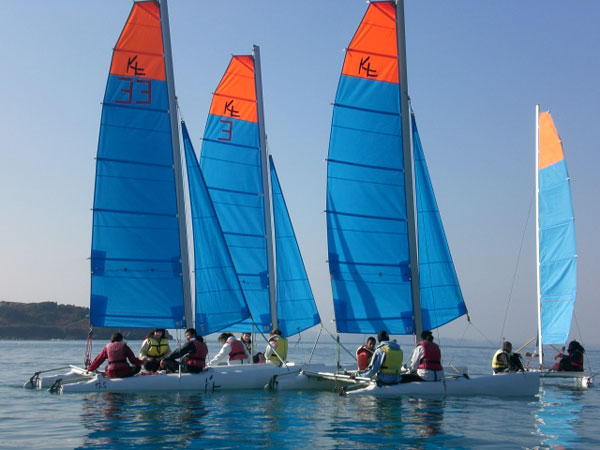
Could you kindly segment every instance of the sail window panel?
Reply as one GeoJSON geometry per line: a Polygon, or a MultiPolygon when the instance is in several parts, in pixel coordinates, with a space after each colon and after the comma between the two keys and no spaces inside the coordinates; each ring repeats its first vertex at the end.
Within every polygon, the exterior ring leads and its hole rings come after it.
{"type": "Polygon", "coordinates": [[[332,281],[337,332],[352,333],[376,333],[380,330],[385,329],[391,334],[411,334],[414,329],[411,300],[410,287],[409,283],[404,284],[368,283],[363,280],[361,274],[352,273],[339,280],[332,281]],[[360,302],[352,299],[362,298],[360,302]]]}
{"type": "Polygon", "coordinates": [[[558,260],[571,259],[576,257],[575,235],[574,228],[574,221],[571,220],[561,225],[540,230],[540,264],[543,266],[558,260]]]}
{"type": "Polygon", "coordinates": [[[367,218],[378,218],[384,220],[401,221],[406,220],[406,214],[405,201],[403,195],[403,189],[396,185],[377,181],[358,181],[355,173],[349,173],[350,171],[339,171],[330,170],[328,188],[328,211],[341,214],[361,216],[367,218]]]}
{"type": "Polygon", "coordinates": [[[541,331],[545,344],[563,344],[567,342],[570,329],[574,305],[574,295],[573,298],[565,299],[565,301],[542,301],[541,308],[541,319],[542,327],[541,331]]]}
{"type": "Polygon", "coordinates": [[[398,84],[378,81],[344,75],[341,75],[335,101],[335,106],[343,106],[354,109],[378,112],[385,115],[394,115],[398,116],[400,113],[399,98],[399,88],[398,84]]]}
{"type": "Polygon", "coordinates": [[[116,210],[129,213],[167,214],[174,216],[177,212],[173,168],[168,168],[115,162],[98,159],[96,181],[97,186],[94,205],[95,209],[103,209],[116,210]]]}
{"type": "MultiPolygon", "coordinates": [[[[225,159],[243,162],[246,155],[239,150],[234,147],[247,147],[259,150],[259,136],[258,125],[255,123],[210,114],[208,117],[204,134],[204,140],[202,148],[202,160],[206,157],[205,153],[206,141],[216,142],[226,146],[233,146],[229,150],[230,157],[225,159]]],[[[227,147],[216,147],[222,152],[227,147]]],[[[201,166],[204,170],[204,162],[202,161],[201,166]]]]}
{"type": "Polygon", "coordinates": [[[92,276],[92,288],[90,321],[94,326],[109,327],[131,327],[150,328],[155,327],[178,328],[182,326],[184,314],[183,305],[179,299],[183,296],[181,278],[156,278],[140,272],[135,275],[130,274],[126,276],[119,272],[115,272],[116,275],[109,275],[101,277],[92,276]]]}
{"type": "MultiPolygon", "coordinates": [[[[379,133],[372,130],[357,129],[355,123],[348,127],[341,125],[332,126],[331,133],[331,139],[335,144],[335,148],[330,154],[329,158],[333,160],[337,157],[343,158],[341,162],[346,162],[350,164],[364,165],[368,167],[373,167],[388,168],[392,170],[403,171],[403,166],[402,155],[399,149],[399,136],[395,134],[389,134],[379,133]]],[[[341,110],[335,109],[334,116],[341,110]]],[[[397,177],[404,178],[403,173],[397,177]]]]}

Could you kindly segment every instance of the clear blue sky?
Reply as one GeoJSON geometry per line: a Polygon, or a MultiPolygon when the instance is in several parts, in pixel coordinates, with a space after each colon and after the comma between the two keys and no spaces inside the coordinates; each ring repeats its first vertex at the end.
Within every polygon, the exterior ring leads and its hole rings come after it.
{"type": "MultiPolygon", "coordinates": [[[[600,131],[600,57],[600,2],[595,0],[506,2],[406,0],[406,18],[409,88],[433,182],[465,299],[475,326],[491,340],[498,340],[534,187],[534,104],[550,109],[563,142],[572,183],[579,259],[577,318],[586,344],[599,342],[597,276],[600,271],[598,232],[600,217],[598,178],[600,131]]],[[[0,73],[2,117],[0,124],[0,210],[0,300],[25,302],[49,300],[87,306],[89,302],[89,262],[95,158],[101,107],[112,50],[132,4],[129,0],[102,0],[16,1],[0,0],[0,39],[3,49],[3,69],[0,73]]],[[[253,43],[261,46],[267,135],[321,314],[327,323],[333,317],[327,259],[325,216],[326,160],[333,100],[346,47],[367,6],[363,0],[292,1],[258,0],[170,0],[170,10],[177,96],[197,149],[207,116],[210,98],[232,54],[248,54],[253,43]]],[[[517,343],[534,335],[536,326],[533,216],[527,228],[505,335],[517,343]]],[[[442,336],[460,337],[466,329],[465,318],[441,329],[442,336]]],[[[481,338],[476,329],[468,328],[466,338],[481,338]]]]}

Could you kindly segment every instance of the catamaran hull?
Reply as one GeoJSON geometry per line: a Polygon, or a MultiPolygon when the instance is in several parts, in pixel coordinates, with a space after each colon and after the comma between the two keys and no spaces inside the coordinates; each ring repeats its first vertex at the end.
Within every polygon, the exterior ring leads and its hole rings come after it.
{"type": "Polygon", "coordinates": [[[347,395],[368,395],[378,397],[427,396],[434,396],[439,397],[451,395],[468,396],[524,397],[538,395],[540,383],[540,373],[524,372],[522,373],[510,373],[468,378],[463,377],[439,382],[415,382],[398,384],[386,386],[379,386],[372,384],[364,388],[348,391],[347,395]]]}
{"type": "Polygon", "coordinates": [[[541,380],[544,384],[558,384],[564,382],[569,382],[579,387],[586,389],[592,385],[594,376],[587,372],[564,372],[542,371],[540,372],[541,380]]]}
{"type": "Polygon", "coordinates": [[[74,366],[70,366],[70,370],[64,373],[45,376],[42,376],[38,373],[36,373],[22,386],[27,389],[47,389],[58,383],[70,383],[89,380],[95,376],[94,374],[86,374],[85,369],[74,366]]]}

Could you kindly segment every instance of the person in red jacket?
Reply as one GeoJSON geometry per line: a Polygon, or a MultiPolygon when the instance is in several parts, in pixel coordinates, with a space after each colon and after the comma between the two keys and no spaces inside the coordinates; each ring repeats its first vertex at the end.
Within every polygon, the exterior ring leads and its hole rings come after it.
{"type": "Polygon", "coordinates": [[[97,370],[105,360],[109,360],[106,370],[106,376],[110,378],[123,378],[132,376],[138,373],[143,365],[143,361],[138,359],[130,348],[123,340],[123,335],[117,332],[112,335],[110,343],[106,345],[100,353],[87,368],[87,372],[97,370]],[[126,360],[130,361],[133,367],[128,364],[126,360]]]}
{"type": "Polygon", "coordinates": [[[358,370],[364,370],[368,367],[374,353],[376,344],[376,339],[373,337],[369,337],[364,345],[358,348],[356,352],[356,356],[358,365],[358,370]]]}
{"type": "Polygon", "coordinates": [[[193,328],[188,328],[185,333],[187,344],[180,349],[173,352],[166,357],[161,362],[161,367],[167,370],[167,372],[178,372],[180,365],[183,372],[190,373],[200,373],[206,366],[206,358],[208,354],[208,347],[201,336],[197,336],[197,331],[193,328]],[[182,357],[181,362],[177,362],[176,359],[182,357]]]}
{"type": "Polygon", "coordinates": [[[444,372],[441,363],[441,352],[439,346],[433,342],[434,339],[431,331],[426,330],[421,333],[421,337],[422,341],[417,345],[413,352],[411,359],[407,365],[410,374],[404,376],[403,381],[419,381],[419,379],[423,381],[442,381],[444,377],[444,372]]]}

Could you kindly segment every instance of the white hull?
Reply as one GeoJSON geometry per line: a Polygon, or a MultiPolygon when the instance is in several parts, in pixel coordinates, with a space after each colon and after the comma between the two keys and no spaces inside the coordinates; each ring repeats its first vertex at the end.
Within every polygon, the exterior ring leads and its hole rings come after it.
{"type": "Polygon", "coordinates": [[[591,386],[593,382],[593,374],[586,372],[574,372],[564,371],[560,372],[556,371],[539,371],[543,383],[549,383],[554,384],[559,383],[565,381],[569,381],[573,384],[579,387],[583,388],[587,388],[591,386]]]}
{"type": "Polygon", "coordinates": [[[29,389],[47,389],[52,387],[56,383],[69,383],[89,380],[96,376],[93,374],[86,374],[85,369],[74,366],[71,365],[69,371],[62,373],[52,375],[42,376],[38,373],[34,374],[24,385],[23,387],[29,389]]]}
{"type": "Polygon", "coordinates": [[[462,377],[454,379],[445,380],[445,382],[414,382],[383,386],[378,386],[373,383],[367,387],[348,391],[347,395],[368,395],[378,397],[429,396],[443,397],[448,395],[469,396],[489,396],[506,397],[533,396],[539,393],[540,374],[535,372],[522,372],[518,373],[510,373],[468,378],[462,377]]]}

